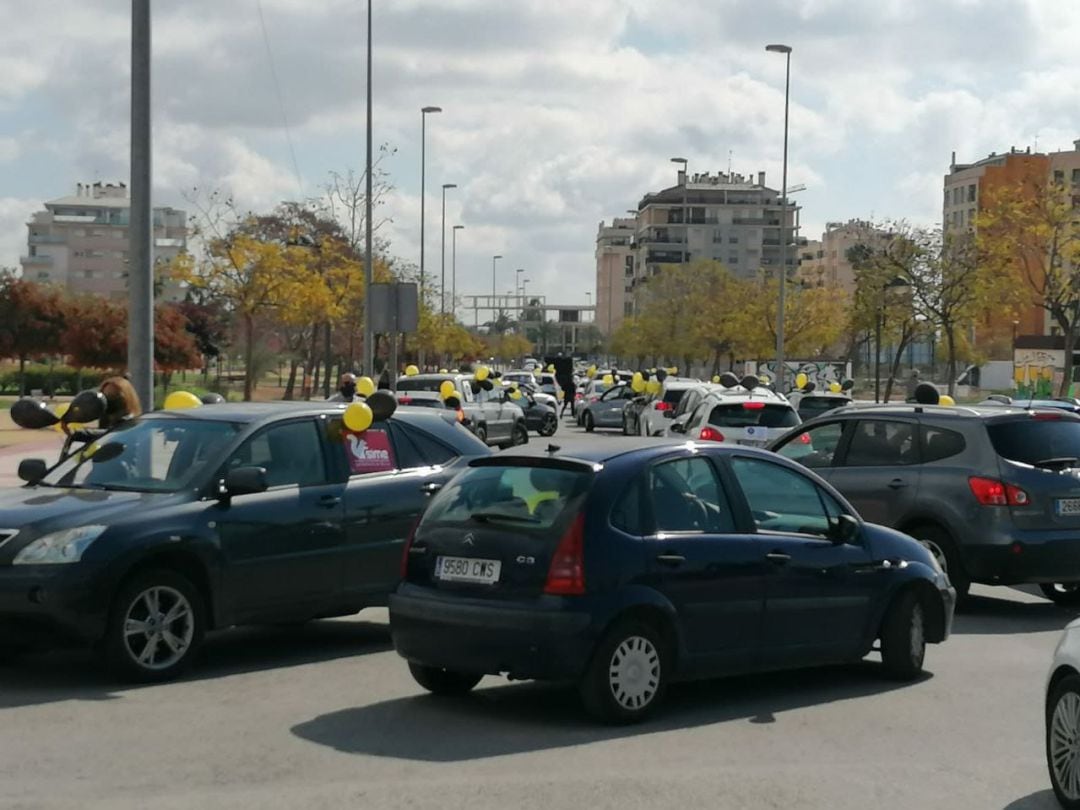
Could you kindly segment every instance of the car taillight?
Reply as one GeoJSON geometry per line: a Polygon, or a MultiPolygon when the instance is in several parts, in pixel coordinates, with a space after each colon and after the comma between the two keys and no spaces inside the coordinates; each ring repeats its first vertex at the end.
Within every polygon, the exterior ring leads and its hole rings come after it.
{"type": "Polygon", "coordinates": [[[971,477],[968,482],[972,492],[981,505],[996,505],[1019,506],[1027,505],[1030,501],[1028,494],[1018,487],[992,479],[977,477],[971,477]]]}
{"type": "Polygon", "coordinates": [[[551,561],[543,593],[555,595],[581,595],[585,593],[584,551],[584,514],[578,514],[560,540],[551,561]]]}
{"type": "Polygon", "coordinates": [[[672,404],[664,401],[659,401],[654,404],[654,409],[658,411],[667,411],[672,410],[672,404]]]}
{"type": "Polygon", "coordinates": [[[765,405],[764,401],[757,401],[749,400],[743,402],[742,405],[743,408],[749,410],[760,410],[764,409],[765,405]]]}
{"type": "Polygon", "coordinates": [[[400,565],[400,579],[404,580],[407,575],[409,558],[415,535],[420,522],[419,517],[414,523],[408,534],[404,544],[400,565]]]}
{"type": "Polygon", "coordinates": [[[717,430],[709,426],[701,427],[699,434],[699,440],[709,441],[722,442],[725,440],[724,434],[717,430]]]}
{"type": "Polygon", "coordinates": [[[811,443],[811,439],[808,433],[804,433],[799,436],[798,441],[803,444],[809,445],[811,443]]]}
{"type": "Polygon", "coordinates": [[[407,396],[398,396],[398,403],[401,405],[408,405],[412,403],[412,398],[407,396]]]}
{"type": "Polygon", "coordinates": [[[1049,411],[1042,411],[1033,413],[1032,418],[1039,421],[1046,421],[1059,420],[1062,418],[1060,413],[1049,411]]]}

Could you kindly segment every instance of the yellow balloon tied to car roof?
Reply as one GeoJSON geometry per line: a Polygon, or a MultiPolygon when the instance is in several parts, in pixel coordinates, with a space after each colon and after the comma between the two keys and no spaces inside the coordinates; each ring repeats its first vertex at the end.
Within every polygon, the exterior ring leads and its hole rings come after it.
{"type": "Polygon", "coordinates": [[[368,429],[374,421],[373,413],[369,405],[365,402],[352,402],[345,410],[343,418],[344,424],[350,431],[357,432],[362,432],[368,429]]]}
{"type": "Polygon", "coordinates": [[[597,375],[598,371],[597,367],[594,365],[588,366],[587,373],[587,378],[592,379],[597,375]]]}
{"type": "Polygon", "coordinates": [[[419,368],[414,364],[408,364],[405,369],[405,376],[415,376],[419,374],[419,368]]]}
{"type": "Polygon", "coordinates": [[[203,404],[200,399],[192,393],[185,391],[175,391],[167,396],[163,404],[164,410],[175,410],[195,408],[199,407],[203,404]]]}
{"type": "Polygon", "coordinates": [[[376,386],[372,378],[366,376],[362,376],[356,380],[356,389],[359,394],[365,397],[371,396],[376,391],[376,386]]]}
{"type": "MultiPolygon", "coordinates": [[[[53,425],[54,430],[60,433],[64,433],[62,419],[69,409],[70,405],[66,402],[60,402],[54,409],[54,413],[62,420],[53,425]]],[[[67,426],[69,430],[77,430],[82,429],[86,425],[68,422],[67,426]]]]}
{"type": "Polygon", "coordinates": [[[490,373],[490,369],[486,366],[479,366],[475,371],[475,379],[481,382],[489,378],[490,373]]]}
{"type": "Polygon", "coordinates": [[[942,394],[939,398],[938,404],[942,406],[950,407],[956,405],[955,401],[953,397],[947,394],[942,394]]]}
{"type": "Polygon", "coordinates": [[[795,378],[795,387],[798,389],[804,389],[808,382],[808,376],[803,372],[799,372],[795,378]]]}
{"type": "Polygon", "coordinates": [[[613,376],[607,373],[602,379],[602,383],[609,386],[613,384],[614,380],[613,376]]]}
{"type": "Polygon", "coordinates": [[[652,395],[656,395],[660,393],[662,389],[662,383],[654,378],[649,380],[646,385],[646,392],[652,395]]]}
{"type": "Polygon", "coordinates": [[[829,386],[829,391],[832,393],[841,393],[842,389],[842,384],[836,381],[832,381],[829,386]]]}
{"type": "Polygon", "coordinates": [[[455,390],[454,383],[450,380],[445,380],[440,384],[439,391],[440,395],[444,400],[453,394],[455,390]]]}

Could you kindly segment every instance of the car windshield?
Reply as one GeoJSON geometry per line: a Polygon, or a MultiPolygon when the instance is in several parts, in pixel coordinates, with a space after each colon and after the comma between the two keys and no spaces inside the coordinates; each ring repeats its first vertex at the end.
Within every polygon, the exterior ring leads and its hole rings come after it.
{"type": "Polygon", "coordinates": [[[588,471],[541,466],[508,465],[474,467],[465,471],[440,493],[430,506],[424,518],[424,523],[462,523],[471,522],[512,524],[541,529],[548,528],[556,522],[566,509],[576,505],[587,490],[593,475],[588,471]]]}
{"type": "Polygon", "coordinates": [[[988,424],[987,430],[994,448],[998,455],[1009,460],[1034,465],[1051,458],[1080,458],[1080,422],[1070,418],[1042,419],[1036,417],[988,424]]]}
{"type": "Polygon", "coordinates": [[[425,378],[413,377],[406,377],[398,380],[397,385],[398,392],[415,391],[431,391],[438,392],[443,382],[449,381],[457,385],[457,381],[450,377],[425,378]]]}
{"type": "Polygon", "coordinates": [[[797,426],[800,422],[795,412],[789,405],[777,403],[767,403],[760,400],[748,400],[744,402],[720,404],[714,407],[709,418],[709,424],[720,427],[738,427],[759,426],[769,428],[784,428],[797,426]]]}
{"type": "Polygon", "coordinates": [[[851,403],[851,400],[843,397],[825,397],[805,396],[798,402],[798,407],[799,413],[808,419],[812,416],[818,415],[851,403]]]}
{"type": "Polygon", "coordinates": [[[156,418],[139,420],[110,433],[70,457],[51,470],[42,482],[45,486],[154,492],[175,492],[188,487],[209,467],[217,466],[223,459],[223,452],[240,430],[240,424],[198,419],[156,418]]]}

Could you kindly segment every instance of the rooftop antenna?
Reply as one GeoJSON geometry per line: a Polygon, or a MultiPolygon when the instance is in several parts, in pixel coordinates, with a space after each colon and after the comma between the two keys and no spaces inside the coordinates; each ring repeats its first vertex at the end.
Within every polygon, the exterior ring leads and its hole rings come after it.
{"type": "Polygon", "coordinates": [[[733,150],[729,150],[729,158],[728,163],[727,172],[730,178],[732,168],[732,160],[733,150]]]}

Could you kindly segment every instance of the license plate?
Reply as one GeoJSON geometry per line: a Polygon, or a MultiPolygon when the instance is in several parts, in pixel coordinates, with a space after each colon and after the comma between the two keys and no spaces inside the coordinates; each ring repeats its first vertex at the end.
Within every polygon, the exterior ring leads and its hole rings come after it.
{"type": "Polygon", "coordinates": [[[1061,516],[1065,516],[1080,515],[1080,498],[1066,498],[1056,500],[1056,513],[1061,516]]]}
{"type": "Polygon", "coordinates": [[[483,584],[493,584],[498,581],[501,568],[501,561],[469,558],[439,556],[436,561],[435,572],[435,578],[443,581],[464,582],[483,584]]]}
{"type": "Polygon", "coordinates": [[[745,446],[758,447],[762,447],[767,444],[767,440],[761,440],[741,439],[737,440],[737,444],[745,446]]]}

